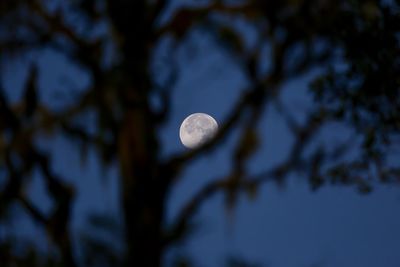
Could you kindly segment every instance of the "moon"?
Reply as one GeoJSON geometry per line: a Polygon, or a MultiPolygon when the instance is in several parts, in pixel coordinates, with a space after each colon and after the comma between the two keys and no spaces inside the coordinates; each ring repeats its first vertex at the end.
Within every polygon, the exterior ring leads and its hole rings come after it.
{"type": "Polygon", "coordinates": [[[218,125],[215,119],[209,115],[204,113],[194,113],[185,118],[180,127],[179,135],[182,143],[186,148],[194,149],[202,145],[213,138],[216,134],[218,130],[218,125]]]}

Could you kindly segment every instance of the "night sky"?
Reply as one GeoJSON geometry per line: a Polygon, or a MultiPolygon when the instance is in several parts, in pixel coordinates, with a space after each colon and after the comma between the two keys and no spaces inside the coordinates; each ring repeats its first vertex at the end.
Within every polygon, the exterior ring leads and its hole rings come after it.
{"type": "MultiPolygon", "coordinates": [[[[231,214],[226,211],[223,194],[219,194],[205,202],[195,219],[197,229],[186,241],[167,255],[167,259],[179,253],[188,253],[197,267],[221,266],[227,257],[234,255],[260,265],[277,267],[334,266],[351,267],[356,266],[373,267],[377,266],[394,267],[400,265],[400,217],[399,213],[400,191],[396,186],[375,185],[372,194],[360,195],[355,187],[332,186],[327,185],[315,192],[311,191],[307,181],[300,175],[292,175],[282,187],[268,182],[260,189],[254,200],[243,194],[231,214]]],[[[163,158],[185,150],[180,142],[178,133],[180,124],[187,115],[196,112],[208,113],[221,123],[247,83],[236,63],[218,49],[209,37],[199,32],[193,35],[194,50],[190,47],[181,48],[178,52],[181,69],[180,78],[173,92],[173,107],[170,120],[159,132],[163,158]]],[[[82,163],[77,144],[73,144],[61,135],[51,139],[44,137],[40,145],[49,149],[54,154],[54,170],[66,177],[78,187],[78,200],[74,207],[73,228],[76,236],[74,242],[79,243],[79,233],[84,231],[86,219],[83,215],[92,212],[106,212],[120,216],[118,198],[117,167],[103,169],[94,151],[89,152],[86,162],[82,163]]],[[[73,100],[73,94],[83,91],[90,81],[82,71],[72,67],[63,57],[46,50],[38,60],[35,53],[29,58],[7,66],[7,73],[3,78],[3,84],[11,99],[19,99],[29,61],[37,59],[42,72],[40,78],[41,100],[58,108],[73,100]]],[[[232,165],[230,155],[239,134],[234,131],[214,152],[202,156],[185,170],[176,186],[172,191],[168,206],[168,222],[172,220],[181,206],[203,185],[228,173],[232,165]]],[[[259,133],[262,143],[257,153],[253,155],[247,166],[250,173],[257,173],[277,164],[284,159],[293,140],[282,118],[274,106],[269,106],[260,124],[259,133]]],[[[284,106],[289,108],[299,122],[303,120],[305,112],[312,107],[312,100],[307,90],[308,83],[318,70],[314,72],[285,84],[281,99],[284,106]]],[[[332,124],[323,129],[318,139],[314,141],[315,145],[323,143],[328,147],[353,137],[354,133],[346,125],[332,124]]],[[[31,236],[40,241],[41,229],[30,222],[20,210],[21,218],[11,231],[21,236],[31,236]]],[[[30,191],[35,201],[46,210],[51,209],[40,179],[34,175],[30,191]]],[[[81,118],[90,126],[91,114],[86,114],[81,118]]],[[[38,242],[42,247],[45,242],[38,242]]]]}

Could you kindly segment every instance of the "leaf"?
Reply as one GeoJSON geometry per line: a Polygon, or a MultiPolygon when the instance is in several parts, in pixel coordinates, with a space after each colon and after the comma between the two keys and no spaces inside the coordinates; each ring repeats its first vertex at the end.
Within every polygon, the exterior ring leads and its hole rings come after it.
{"type": "Polygon", "coordinates": [[[196,266],[193,262],[193,260],[186,255],[179,255],[174,258],[172,263],[171,266],[174,267],[192,267],[196,266]]]}
{"type": "Polygon", "coordinates": [[[227,258],[226,265],[224,266],[231,267],[262,267],[260,266],[262,265],[251,262],[250,262],[244,259],[237,256],[231,256],[227,258]]]}
{"type": "Polygon", "coordinates": [[[120,232],[121,228],[116,218],[109,214],[99,214],[95,213],[97,214],[91,214],[88,219],[89,224],[94,228],[100,230],[111,233],[111,234],[115,235],[115,233],[120,232]]]}
{"type": "Polygon", "coordinates": [[[367,130],[366,134],[365,135],[363,147],[367,149],[371,149],[374,144],[375,144],[376,140],[376,135],[375,130],[371,128],[372,129],[367,130]]]}
{"type": "Polygon", "coordinates": [[[245,192],[246,192],[249,199],[251,200],[255,200],[257,198],[259,190],[259,187],[257,183],[253,182],[249,182],[245,188],[245,192]]]}
{"type": "Polygon", "coordinates": [[[81,241],[85,266],[120,266],[120,261],[121,257],[120,253],[116,247],[116,246],[107,241],[97,237],[95,237],[86,233],[81,235],[81,241]]]}
{"type": "Polygon", "coordinates": [[[368,194],[372,192],[372,186],[370,184],[363,180],[360,180],[359,184],[358,185],[358,189],[361,194],[368,194]]]}
{"type": "Polygon", "coordinates": [[[325,181],[322,176],[318,175],[312,175],[309,180],[312,192],[313,191],[315,191],[321,187],[325,182],[325,181]]]}
{"type": "Polygon", "coordinates": [[[246,129],[246,132],[245,132],[238,149],[236,152],[236,158],[239,162],[247,158],[253,153],[255,152],[258,147],[259,143],[259,140],[256,131],[253,129],[246,129]]]}
{"type": "Polygon", "coordinates": [[[219,29],[219,34],[222,41],[224,41],[235,50],[241,52],[244,50],[244,46],[243,41],[241,36],[231,28],[226,26],[221,26],[219,29]]]}
{"type": "Polygon", "coordinates": [[[172,33],[176,38],[180,39],[184,37],[189,30],[193,27],[196,22],[201,22],[202,20],[207,14],[210,8],[206,7],[204,8],[192,9],[186,8],[180,9],[169,23],[159,31],[159,34],[168,33],[172,33]]]}

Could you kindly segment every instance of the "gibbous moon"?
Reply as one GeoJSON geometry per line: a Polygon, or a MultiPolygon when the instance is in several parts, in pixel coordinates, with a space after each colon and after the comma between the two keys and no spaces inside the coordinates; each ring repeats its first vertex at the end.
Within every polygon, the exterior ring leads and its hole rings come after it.
{"type": "Polygon", "coordinates": [[[182,143],[185,147],[192,149],[196,148],[202,145],[213,138],[216,134],[218,130],[218,125],[215,119],[209,115],[204,113],[194,113],[189,116],[181,123],[179,135],[182,143]]]}

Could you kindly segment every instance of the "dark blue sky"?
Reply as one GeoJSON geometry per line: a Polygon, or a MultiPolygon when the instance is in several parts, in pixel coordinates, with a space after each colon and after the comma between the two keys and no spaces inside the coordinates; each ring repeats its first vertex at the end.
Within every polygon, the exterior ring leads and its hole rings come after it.
{"type": "MultiPolygon", "coordinates": [[[[201,223],[199,231],[190,241],[186,249],[192,252],[199,266],[219,266],[226,255],[238,255],[255,262],[265,263],[269,266],[310,266],[315,263],[327,266],[398,266],[400,259],[398,251],[400,244],[400,217],[398,211],[400,200],[400,188],[377,185],[373,193],[366,196],[359,195],[355,188],[335,187],[326,186],[315,193],[311,192],[305,178],[293,175],[284,189],[277,188],[274,184],[266,184],[259,193],[258,198],[254,201],[249,200],[246,196],[242,196],[231,222],[224,210],[224,199],[221,194],[210,200],[204,205],[196,219],[201,223]]],[[[178,86],[174,97],[176,106],[170,124],[166,127],[163,139],[166,149],[172,151],[182,149],[177,136],[177,130],[180,122],[188,114],[194,112],[207,112],[219,119],[223,119],[232,103],[239,95],[240,90],[245,84],[239,72],[230,61],[219,54],[214,55],[210,47],[204,46],[198,61],[194,60],[185,67],[197,74],[193,75],[188,71],[187,77],[178,86]],[[215,73],[214,69],[221,69],[216,79],[208,81],[208,72],[215,73]],[[210,65],[204,64],[203,53],[214,59],[210,65]]],[[[235,140],[234,134],[215,154],[204,156],[187,170],[172,195],[170,213],[172,217],[182,204],[203,184],[228,172],[231,166],[229,155],[235,140]]],[[[292,139],[282,119],[274,108],[268,108],[259,128],[263,144],[249,164],[249,171],[256,173],[283,160],[288,152],[292,139]]],[[[305,111],[311,108],[311,98],[307,94],[307,81],[309,76],[285,84],[282,100],[301,121],[305,111]]],[[[351,137],[353,133],[343,125],[333,124],[323,130],[316,143],[324,143],[329,147],[351,137]]]]}
{"type": "MultiPolygon", "coordinates": [[[[400,216],[398,210],[400,202],[400,191],[399,187],[377,185],[371,195],[358,195],[356,188],[335,187],[327,186],[312,193],[303,177],[292,175],[285,188],[279,188],[274,184],[267,184],[262,187],[256,199],[252,201],[243,194],[231,218],[225,211],[223,195],[219,194],[206,202],[195,219],[199,226],[197,230],[179,250],[189,253],[198,267],[221,266],[226,256],[237,255],[250,261],[276,267],[301,267],[316,264],[328,267],[338,266],[347,267],[359,266],[370,267],[377,266],[394,267],[400,265],[400,227],[400,216]]],[[[183,150],[178,134],[180,122],[190,113],[201,112],[209,113],[221,123],[246,85],[246,81],[234,62],[218,50],[206,36],[198,34],[195,38],[196,54],[187,47],[178,51],[182,69],[181,76],[173,93],[173,107],[170,121],[160,132],[164,157],[183,150]]],[[[78,197],[74,212],[73,228],[77,234],[84,229],[85,214],[92,211],[118,213],[118,200],[117,171],[115,167],[108,168],[105,175],[93,151],[89,153],[86,163],[82,167],[78,146],[72,146],[64,137],[58,136],[49,141],[45,136],[41,144],[54,153],[54,170],[66,177],[78,187],[78,197]]],[[[230,154],[238,134],[234,132],[214,153],[205,155],[187,168],[171,194],[168,212],[169,222],[173,219],[180,207],[207,182],[228,173],[231,167],[230,154]]],[[[42,101],[55,106],[64,105],[66,101],[56,91],[63,91],[72,101],[71,90],[82,91],[88,83],[88,78],[78,69],[72,68],[65,59],[51,52],[44,52],[39,59],[42,75],[40,80],[42,101]]],[[[268,107],[258,129],[263,143],[248,165],[249,171],[255,173],[268,168],[284,159],[292,140],[283,120],[273,107],[268,107]]],[[[300,120],[312,104],[311,99],[307,94],[307,82],[310,77],[303,77],[284,85],[282,100],[300,120]]],[[[27,65],[25,61],[6,66],[7,72],[3,80],[5,88],[13,99],[19,99],[27,65]]],[[[350,137],[352,132],[344,126],[335,124],[324,129],[316,142],[330,146],[350,137]]],[[[36,176],[31,185],[32,198],[46,210],[50,208],[40,181],[36,176]]],[[[14,228],[15,233],[22,236],[40,233],[39,229],[22,219],[20,228],[14,228]]],[[[81,119],[90,123],[92,116],[88,114],[81,119]]]]}

